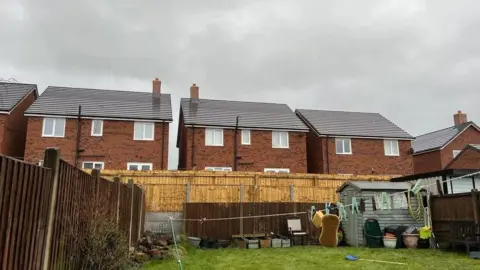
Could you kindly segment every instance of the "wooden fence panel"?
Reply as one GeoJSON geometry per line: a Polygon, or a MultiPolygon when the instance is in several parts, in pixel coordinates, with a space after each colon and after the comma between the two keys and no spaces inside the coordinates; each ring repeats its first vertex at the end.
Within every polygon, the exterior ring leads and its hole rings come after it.
{"type": "Polygon", "coordinates": [[[319,230],[314,227],[309,220],[307,214],[272,216],[271,215],[309,211],[313,205],[320,209],[326,206],[322,203],[227,203],[223,204],[215,203],[185,203],[185,219],[196,219],[193,221],[185,221],[185,231],[188,236],[207,237],[218,239],[230,239],[232,235],[265,234],[275,233],[274,234],[288,235],[287,218],[297,217],[301,219],[303,229],[307,230],[313,239],[318,238],[319,230]],[[238,218],[225,220],[211,221],[207,219],[242,217],[246,218],[238,218]],[[247,218],[250,216],[265,216],[256,218],[247,218]],[[199,221],[204,218],[207,218],[203,223],[199,221]]]}
{"type": "Polygon", "coordinates": [[[450,230],[450,224],[457,222],[468,222],[475,223],[475,216],[476,210],[478,216],[478,210],[480,207],[480,202],[478,196],[478,191],[474,192],[455,194],[451,194],[440,196],[432,196],[430,206],[432,223],[432,227],[436,235],[437,241],[444,243],[449,242],[450,230]]]}
{"type": "Polygon", "coordinates": [[[183,212],[183,205],[187,202],[237,203],[242,202],[309,202],[314,201],[335,202],[338,198],[336,189],[346,181],[388,181],[394,176],[362,175],[351,176],[308,174],[284,174],[249,172],[237,172],[175,171],[129,171],[101,170],[102,177],[110,179],[117,177],[124,183],[129,179],[133,179],[135,183],[143,187],[146,193],[147,207],[147,212],[183,212]],[[244,197],[240,199],[240,188],[242,184],[245,188],[244,197]],[[293,201],[291,193],[293,187],[293,201]]]}
{"type": "Polygon", "coordinates": [[[75,268],[81,264],[79,240],[83,238],[88,232],[89,222],[97,217],[104,219],[109,218],[117,221],[117,212],[122,214],[122,218],[118,220],[118,226],[128,234],[132,234],[133,238],[132,245],[138,240],[139,234],[143,232],[145,205],[144,191],[136,185],[131,186],[135,192],[133,198],[128,186],[119,182],[115,183],[106,179],[100,178],[98,174],[91,175],[61,160],[58,164],[50,168],[38,166],[8,157],[0,155],[0,269],[4,270],[27,269],[42,269],[44,262],[48,262],[48,269],[70,269],[75,268]],[[129,216],[131,208],[135,210],[133,219],[129,216]],[[47,249],[49,250],[48,257],[44,257],[47,249]],[[54,180],[58,179],[56,190],[54,180]],[[133,228],[133,235],[129,228],[133,228]],[[119,190],[124,192],[119,195],[119,190]]]}
{"type": "Polygon", "coordinates": [[[42,254],[35,248],[45,242],[45,227],[48,216],[45,209],[49,206],[49,201],[44,199],[44,196],[48,196],[51,188],[51,170],[4,156],[0,156],[0,269],[35,269],[42,261],[42,254]]]}

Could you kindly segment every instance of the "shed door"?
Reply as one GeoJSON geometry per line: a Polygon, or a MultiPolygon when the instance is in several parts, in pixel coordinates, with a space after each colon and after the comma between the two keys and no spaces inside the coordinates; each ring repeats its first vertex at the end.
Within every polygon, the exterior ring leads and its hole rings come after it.
{"type": "MultiPolygon", "coordinates": [[[[358,246],[358,240],[357,223],[357,219],[355,215],[353,215],[351,210],[347,210],[347,220],[345,221],[341,221],[344,223],[344,227],[346,230],[349,245],[356,247],[358,246]]],[[[350,205],[352,203],[352,199],[354,195],[354,191],[349,191],[347,192],[346,201],[346,205],[350,205]]]]}

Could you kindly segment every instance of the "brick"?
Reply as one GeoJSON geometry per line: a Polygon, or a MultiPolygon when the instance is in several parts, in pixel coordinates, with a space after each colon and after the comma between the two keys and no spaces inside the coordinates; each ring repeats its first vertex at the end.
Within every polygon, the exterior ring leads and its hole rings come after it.
{"type": "Polygon", "coordinates": [[[0,151],[2,154],[20,159],[24,159],[25,148],[27,129],[28,119],[24,116],[24,112],[29,108],[36,98],[35,94],[33,91],[20,101],[20,103],[8,114],[0,115],[0,151]]]}
{"type": "MultiPolygon", "coordinates": [[[[137,141],[133,140],[134,128],[134,122],[104,120],[102,137],[91,136],[91,119],[81,119],[81,131],[80,148],[86,150],[80,154],[78,165],[81,166],[83,161],[103,161],[105,165],[104,169],[127,170],[127,162],[144,162],[153,163],[153,170],[168,169],[168,153],[169,123],[155,123],[155,128],[154,141],[137,141]],[[163,139],[165,140],[162,155],[162,143],[163,139]]],[[[26,148],[26,160],[33,162],[38,162],[43,159],[45,149],[49,147],[59,147],[61,153],[62,159],[72,164],[74,163],[77,131],[77,119],[66,119],[65,138],[58,138],[42,137],[43,118],[39,117],[30,117],[28,121],[28,128],[26,148]]]]}
{"type": "Polygon", "coordinates": [[[373,174],[386,175],[408,175],[413,173],[413,161],[410,153],[411,145],[411,141],[399,140],[399,156],[385,156],[384,149],[384,141],[381,139],[367,139],[351,138],[352,155],[344,155],[336,154],[335,143],[335,138],[318,137],[314,132],[309,132],[307,143],[308,173],[336,174],[350,174],[369,175],[373,174]]]}
{"type": "MultiPolygon", "coordinates": [[[[263,172],[265,168],[289,168],[291,173],[307,173],[306,146],[306,133],[302,132],[289,132],[289,149],[272,148],[272,132],[261,130],[251,130],[251,145],[241,145],[241,132],[239,129],[237,138],[239,159],[237,171],[252,171],[263,172]]],[[[192,169],[195,163],[197,170],[204,170],[206,166],[233,167],[234,161],[234,129],[224,129],[224,146],[205,146],[205,128],[199,128],[183,127],[179,145],[179,169],[192,169]]],[[[182,126],[182,119],[179,125],[182,126]]]]}
{"type": "Polygon", "coordinates": [[[450,163],[445,169],[480,169],[480,151],[476,149],[472,148],[467,148],[461,154],[457,156],[457,158],[450,163]]]}
{"type": "MultiPolygon", "coordinates": [[[[451,142],[443,149],[416,155],[413,156],[414,160],[414,168],[415,174],[437,171],[444,169],[448,166],[453,159],[453,150],[461,150],[468,144],[480,144],[480,131],[473,127],[470,127],[465,130],[457,137],[451,142]]],[[[463,166],[458,164],[455,166],[463,166]]],[[[459,161],[459,163],[463,161],[459,161]]]]}

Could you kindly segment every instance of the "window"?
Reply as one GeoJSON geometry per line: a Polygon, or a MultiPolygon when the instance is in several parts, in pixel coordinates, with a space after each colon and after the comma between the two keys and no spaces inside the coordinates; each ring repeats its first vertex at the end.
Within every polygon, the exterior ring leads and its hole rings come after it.
{"type": "Polygon", "coordinates": [[[281,132],[273,131],[272,134],[272,147],[275,148],[288,148],[289,146],[289,139],[288,132],[281,132]]]}
{"type": "Polygon", "coordinates": [[[208,171],[232,171],[232,168],[230,167],[205,167],[205,170],[208,171]]]}
{"type": "Polygon", "coordinates": [[[205,129],[205,145],[210,146],[223,146],[223,130],[221,129],[205,129]]]}
{"type": "Polygon", "coordinates": [[[139,122],[135,122],[134,125],[134,140],[154,140],[154,123],[139,122]]]}
{"type": "Polygon", "coordinates": [[[132,162],[128,162],[127,165],[127,170],[143,171],[148,170],[152,170],[152,163],[146,163],[132,162]]]}
{"type": "Polygon", "coordinates": [[[453,158],[455,158],[461,151],[462,150],[453,150],[453,158]]]}
{"type": "Polygon", "coordinates": [[[265,167],[264,172],[284,173],[290,173],[290,170],[287,168],[266,168],[265,167]]]}
{"type": "Polygon", "coordinates": [[[93,161],[95,162],[85,161],[87,162],[83,162],[83,164],[82,168],[85,169],[104,169],[104,162],[93,161]]]}
{"type": "Polygon", "coordinates": [[[103,120],[92,120],[91,126],[92,124],[91,135],[94,136],[102,136],[103,134],[103,120]]]}
{"type": "Polygon", "coordinates": [[[348,138],[337,138],[335,139],[336,145],[336,154],[352,154],[351,144],[351,140],[348,138]]]}
{"type": "Polygon", "coordinates": [[[396,140],[384,140],[384,147],[385,155],[388,156],[399,156],[399,150],[398,141],[396,140]]]}
{"type": "Polygon", "coordinates": [[[43,123],[43,129],[42,136],[45,137],[64,137],[65,135],[65,119],[63,118],[44,118],[43,123]]]}
{"type": "Polygon", "coordinates": [[[251,131],[249,130],[242,130],[241,136],[242,140],[240,141],[242,141],[242,145],[250,145],[251,143],[251,131]]]}
{"type": "Polygon", "coordinates": [[[405,193],[394,193],[386,192],[386,198],[383,197],[381,192],[375,192],[373,198],[373,210],[381,210],[383,207],[383,210],[407,209],[408,209],[408,205],[407,198],[405,193]]]}

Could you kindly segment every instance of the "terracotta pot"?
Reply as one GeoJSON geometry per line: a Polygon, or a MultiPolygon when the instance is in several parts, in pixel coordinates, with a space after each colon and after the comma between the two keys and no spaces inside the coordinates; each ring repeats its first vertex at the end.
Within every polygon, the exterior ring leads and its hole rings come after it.
{"type": "Polygon", "coordinates": [[[419,236],[418,234],[408,234],[404,233],[403,235],[403,239],[404,243],[407,248],[417,248],[419,236]]]}

